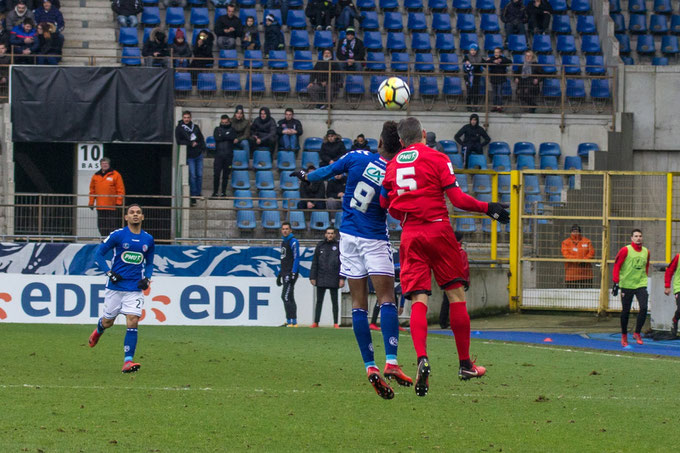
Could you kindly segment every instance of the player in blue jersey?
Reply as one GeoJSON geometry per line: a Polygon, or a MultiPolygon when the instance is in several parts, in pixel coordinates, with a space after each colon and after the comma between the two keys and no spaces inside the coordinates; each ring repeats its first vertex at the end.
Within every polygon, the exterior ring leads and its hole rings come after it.
{"type": "Polygon", "coordinates": [[[143,290],[148,290],[153,269],[154,251],[154,238],[140,227],[144,218],[140,205],[134,204],[127,208],[126,218],[127,226],[112,232],[98,247],[95,260],[100,269],[104,271],[108,278],[105,291],[104,312],[89,339],[89,347],[94,347],[105,330],[113,325],[118,314],[125,314],[127,323],[127,330],[124,341],[124,358],[123,373],[136,372],[141,364],[133,362],[137,342],[138,326],[144,302],[143,290]],[[113,248],[113,264],[109,270],[105,256],[113,248]]]}
{"type": "Polygon", "coordinates": [[[399,334],[398,312],[394,297],[394,273],[393,252],[389,241],[385,210],[380,207],[379,194],[387,163],[401,149],[395,121],[384,122],[379,145],[380,155],[366,151],[351,151],[332,164],[309,173],[298,171],[291,173],[304,181],[317,181],[329,179],[339,174],[348,174],[343,204],[340,244],[341,276],[348,280],[353,303],[352,315],[354,332],[366,369],[369,381],[381,398],[390,399],[394,397],[394,391],[383,378],[375,363],[372,340],[368,320],[368,277],[370,277],[380,305],[381,323],[386,356],[386,365],[383,373],[386,378],[396,380],[399,385],[412,386],[412,379],[403,373],[397,362],[397,354],[399,334]]]}
{"type": "Polygon", "coordinates": [[[299,250],[299,241],[293,236],[290,222],[283,222],[281,228],[282,240],[280,249],[281,253],[280,271],[277,277],[277,286],[283,286],[281,297],[283,302],[286,315],[286,327],[298,327],[297,318],[297,307],[294,295],[294,287],[299,275],[299,263],[300,259],[299,250]]]}

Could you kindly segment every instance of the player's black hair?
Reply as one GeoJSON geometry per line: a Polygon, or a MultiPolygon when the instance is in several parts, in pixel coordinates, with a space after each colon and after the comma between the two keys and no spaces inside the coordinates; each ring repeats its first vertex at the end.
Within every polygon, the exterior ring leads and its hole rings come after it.
{"type": "Polygon", "coordinates": [[[126,210],[126,214],[128,213],[131,208],[135,207],[139,207],[139,209],[143,212],[142,208],[139,204],[135,203],[133,203],[128,206],[126,210]]]}
{"type": "Polygon", "coordinates": [[[640,229],[636,228],[637,229],[633,229],[631,233],[631,237],[634,233],[639,232],[641,235],[642,233],[642,231],[640,229]]]}
{"type": "Polygon", "coordinates": [[[330,226],[325,229],[325,233],[329,231],[330,230],[334,232],[335,234],[335,228],[331,226],[330,226]]]}
{"type": "Polygon", "coordinates": [[[389,157],[393,156],[401,150],[402,148],[400,141],[399,142],[398,126],[395,121],[387,121],[383,124],[383,128],[380,137],[380,145],[384,153],[389,157]]]}
{"type": "Polygon", "coordinates": [[[281,225],[282,227],[287,225],[287,226],[291,227],[291,223],[287,221],[285,221],[281,223],[281,225]]]}
{"type": "Polygon", "coordinates": [[[289,112],[294,114],[294,112],[293,108],[289,108],[291,107],[285,109],[285,113],[289,112]]]}
{"type": "Polygon", "coordinates": [[[222,116],[221,114],[221,119],[229,119],[229,116],[227,114],[223,114],[222,116]]]}
{"type": "Polygon", "coordinates": [[[186,115],[190,115],[190,116],[192,115],[191,112],[192,111],[186,110],[182,112],[182,116],[186,115]]]}
{"type": "Polygon", "coordinates": [[[422,137],[422,126],[420,122],[417,118],[413,117],[408,117],[400,121],[398,125],[398,133],[404,147],[407,147],[413,144],[421,141],[422,137]]]}

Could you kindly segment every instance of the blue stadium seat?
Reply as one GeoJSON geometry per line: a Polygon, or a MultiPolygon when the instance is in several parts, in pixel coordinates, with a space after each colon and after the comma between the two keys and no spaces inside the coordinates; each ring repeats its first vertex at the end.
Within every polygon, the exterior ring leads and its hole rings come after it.
{"type": "Polygon", "coordinates": [[[619,13],[615,13],[617,14],[609,14],[612,19],[614,23],[614,29],[615,33],[624,33],[626,30],[625,20],[623,15],[619,13]]]}
{"type": "Polygon", "coordinates": [[[364,45],[367,50],[380,51],[383,49],[382,36],[379,31],[366,31],[364,34],[364,45]]]}
{"type": "Polygon", "coordinates": [[[383,52],[372,52],[368,51],[366,55],[366,70],[371,71],[386,71],[386,61],[385,56],[383,52]]]}
{"type": "Polygon", "coordinates": [[[561,149],[559,144],[554,142],[544,142],[539,145],[539,156],[554,156],[559,157],[561,154],[561,149]]]}
{"type": "Polygon", "coordinates": [[[671,0],[654,0],[654,2],[653,9],[655,13],[662,14],[670,14],[672,13],[672,9],[671,0]]]}
{"type": "MultiPolygon", "coordinates": [[[[534,214],[539,215],[543,214],[544,208],[542,195],[540,194],[530,194],[525,197],[525,213],[530,215],[534,214]]],[[[541,222],[541,220],[538,221],[541,222]]]]}
{"type": "MultiPolygon", "coordinates": [[[[255,171],[255,185],[258,190],[273,190],[275,187],[273,175],[272,171],[268,170],[255,171]]],[[[268,151],[259,151],[264,152],[268,153],[268,151]]],[[[271,166],[271,160],[270,163],[271,166]]]]}
{"type": "Polygon", "coordinates": [[[121,60],[121,64],[128,66],[139,66],[142,64],[141,55],[141,50],[137,47],[123,47],[122,52],[121,60]]]}
{"type": "Polygon", "coordinates": [[[499,194],[510,194],[511,192],[511,178],[509,174],[498,175],[498,190],[499,194]]]}
{"type": "Polygon", "coordinates": [[[265,229],[279,230],[281,227],[280,211],[276,210],[266,210],[262,212],[262,227],[265,229]]]}
{"type": "MultiPolygon", "coordinates": [[[[144,27],[143,32],[143,37],[142,41],[145,45],[148,40],[149,40],[151,32],[153,29],[148,27],[144,27]]],[[[171,44],[174,38],[174,33],[173,35],[173,39],[171,39],[169,35],[168,38],[168,44],[171,44]]],[[[132,27],[135,28],[135,36],[137,33],[136,27],[132,27]]],[[[175,29],[169,29],[172,30],[177,30],[175,29]]]]}
{"type": "Polygon", "coordinates": [[[573,35],[558,35],[557,38],[556,50],[561,54],[571,54],[576,52],[576,45],[575,40],[573,35]]]}
{"type": "Polygon", "coordinates": [[[671,33],[676,34],[680,34],[680,15],[675,14],[671,16],[671,23],[670,27],[671,33]]]}
{"type": "Polygon", "coordinates": [[[496,11],[496,8],[494,0],[476,0],[475,7],[476,10],[478,11],[487,13],[496,11]]]}
{"type": "Polygon", "coordinates": [[[440,139],[439,144],[441,144],[446,154],[457,154],[458,152],[458,147],[456,142],[452,140],[441,140],[440,139]]]}
{"type": "Polygon", "coordinates": [[[669,29],[667,17],[665,15],[661,15],[653,14],[650,19],[650,24],[649,28],[652,33],[657,34],[663,34],[667,33],[669,29]]]}
{"type": "Polygon", "coordinates": [[[570,17],[567,15],[554,15],[552,18],[553,22],[552,23],[552,31],[556,34],[571,34],[572,32],[570,17]]]}
{"type": "Polygon", "coordinates": [[[611,97],[609,85],[609,80],[605,79],[591,79],[591,89],[590,94],[591,98],[603,99],[607,99],[611,97]]]}
{"type": "MultiPolygon", "coordinates": [[[[253,154],[253,166],[255,170],[270,170],[273,168],[271,155],[268,150],[255,150],[253,154]]],[[[273,184],[273,178],[272,181],[273,184]]]]}
{"type": "Polygon", "coordinates": [[[543,74],[555,74],[557,71],[554,55],[550,54],[551,55],[542,54],[538,56],[538,63],[541,67],[543,74]]]}
{"type": "Polygon", "coordinates": [[[359,75],[347,75],[345,79],[345,93],[352,95],[363,95],[365,92],[365,88],[363,76],[359,75]]]}
{"type": "Polygon", "coordinates": [[[483,154],[476,154],[472,153],[469,157],[468,162],[468,168],[472,169],[475,168],[483,169],[483,170],[487,169],[487,165],[486,158],[483,154]]]}
{"type": "MultiPolygon", "coordinates": [[[[291,229],[296,230],[306,230],[306,223],[305,216],[304,212],[300,211],[289,211],[289,221],[291,224],[291,229]]],[[[297,209],[297,206],[292,207],[297,209]]]]}
{"type": "Polygon", "coordinates": [[[255,0],[237,0],[237,4],[239,5],[239,8],[255,8],[257,1],[255,0]]]}
{"type": "Polygon", "coordinates": [[[265,92],[265,87],[264,74],[258,73],[254,73],[252,76],[252,85],[250,79],[250,74],[247,74],[245,83],[244,88],[247,91],[251,91],[252,93],[256,93],[260,94],[265,92]]]}
{"type": "Polygon", "coordinates": [[[428,0],[428,8],[433,11],[438,12],[444,11],[448,8],[447,0],[428,0]]]}
{"type": "Polygon", "coordinates": [[[237,170],[232,172],[231,185],[234,190],[240,189],[245,190],[250,189],[251,185],[250,186],[249,172],[245,170],[237,170]]]}
{"type": "Polygon", "coordinates": [[[239,9],[239,18],[241,21],[243,25],[245,25],[247,17],[253,17],[255,21],[255,25],[258,25],[257,14],[256,10],[253,8],[243,8],[239,9]]]}
{"type": "Polygon", "coordinates": [[[566,0],[549,0],[549,2],[553,10],[554,15],[566,14],[567,10],[567,5],[566,0]]]}
{"type": "Polygon", "coordinates": [[[558,168],[558,159],[556,156],[550,155],[543,155],[545,156],[541,156],[539,160],[540,164],[540,169],[543,170],[549,170],[547,169],[557,170],[558,168]]]}
{"type": "MultiPolygon", "coordinates": [[[[456,174],[456,181],[458,182],[460,189],[465,193],[469,193],[468,176],[467,174],[456,174]]],[[[455,165],[454,163],[454,168],[459,168],[455,165]]],[[[459,155],[456,155],[459,157],[463,158],[459,155]]],[[[461,168],[462,166],[462,162],[460,166],[461,168]]]]}
{"type": "Polygon", "coordinates": [[[225,95],[229,94],[236,95],[240,93],[242,89],[241,85],[240,74],[238,73],[230,73],[224,72],[222,75],[221,89],[225,95]]]}
{"type": "Polygon", "coordinates": [[[638,34],[642,34],[647,33],[647,29],[646,16],[645,14],[630,14],[629,19],[628,30],[632,33],[638,34]]]}
{"type": "Polygon", "coordinates": [[[343,212],[341,211],[337,211],[334,216],[334,221],[333,219],[334,226],[336,229],[340,229],[342,224],[343,212]]]}
{"type": "Polygon", "coordinates": [[[244,55],[243,68],[250,68],[252,64],[252,69],[258,69],[262,68],[264,64],[263,59],[262,50],[245,50],[244,55]]]}
{"type": "Polygon", "coordinates": [[[488,152],[489,156],[502,155],[510,155],[511,153],[509,145],[503,141],[494,141],[489,144],[488,148],[488,152]]]}
{"type": "Polygon", "coordinates": [[[313,43],[315,48],[320,49],[333,48],[333,42],[332,31],[328,30],[316,30],[314,33],[314,39],[313,43]]]}
{"type": "Polygon", "coordinates": [[[221,68],[231,68],[233,69],[238,68],[239,63],[238,59],[238,55],[236,49],[223,50],[224,49],[219,51],[219,57],[218,66],[221,68]]]}
{"type": "Polygon", "coordinates": [[[535,156],[536,152],[534,144],[530,142],[515,142],[513,150],[513,154],[516,156],[522,155],[526,155],[535,156]]]}
{"type": "Polygon", "coordinates": [[[343,143],[345,147],[345,149],[348,153],[350,151],[353,145],[353,143],[352,139],[345,137],[342,140],[343,143]]]}
{"type": "Polygon", "coordinates": [[[411,50],[415,52],[430,52],[432,48],[431,45],[430,37],[429,33],[412,33],[411,50]]]}
{"type": "MultiPolygon", "coordinates": [[[[216,23],[219,18],[227,13],[226,8],[216,8],[214,13],[214,17],[213,26],[215,22],[216,23]]],[[[255,21],[256,23],[257,21],[257,16],[253,16],[255,21]]]]}
{"type": "Polygon", "coordinates": [[[406,10],[410,12],[418,11],[422,11],[424,6],[423,4],[423,0],[404,0],[404,5],[403,5],[406,10]]]}
{"type": "Polygon", "coordinates": [[[396,219],[390,215],[388,213],[387,218],[387,224],[389,231],[394,232],[402,231],[402,228],[400,222],[396,219]]]}
{"type": "Polygon", "coordinates": [[[296,169],[296,160],[294,151],[278,151],[277,156],[277,170],[285,170],[287,171],[296,169]]]}
{"type": "Polygon", "coordinates": [[[526,36],[518,34],[512,34],[508,36],[508,49],[513,53],[522,53],[528,49],[527,45],[526,36]]]}
{"type": "MultiPolygon", "coordinates": [[[[234,155],[232,163],[232,170],[247,170],[249,167],[249,152],[241,149],[234,149],[234,155]]],[[[248,187],[249,189],[249,184],[248,187]]]]}
{"type": "Polygon", "coordinates": [[[184,9],[181,7],[168,7],[166,10],[165,22],[166,26],[173,27],[179,27],[184,25],[185,23],[184,9]]]}
{"type": "Polygon", "coordinates": [[[543,81],[542,91],[542,95],[546,98],[561,98],[561,84],[559,79],[555,78],[544,78],[543,81]]]}
{"type": "Polygon", "coordinates": [[[397,52],[392,54],[391,59],[391,70],[396,71],[403,72],[408,71],[408,66],[410,58],[409,54],[404,52],[397,52]]]}
{"type": "Polygon", "coordinates": [[[376,152],[378,152],[378,140],[373,138],[366,138],[367,144],[370,150],[375,153],[376,152]]]}
{"type": "Polygon", "coordinates": [[[207,136],[205,140],[206,144],[206,148],[209,150],[215,150],[216,144],[215,140],[213,136],[207,136]]]}
{"type": "Polygon", "coordinates": [[[583,14],[588,13],[591,9],[590,4],[590,0],[572,0],[571,3],[571,9],[574,13],[579,14],[583,14]]]}
{"type": "Polygon", "coordinates": [[[503,40],[501,34],[485,34],[484,37],[484,50],[488,52],[492,52],[497,47],[503,47],[503,40]]]}
{"type": "Polygon", "coordinates": [[[579,15],[577,22],[577,32],[581,34],[597,34],[597,28],[595,22],[594,17],[590,15],[579,15]]]}
{"type": "Polygon", "coordinates": [[[499,33],[500,31],[499,19],[497,14],[481,14],[480,30],[485,33],[499,33]]]}
{"type": "Polygon", "coordinates": [[[654,37],[651,35],[639,35],[637,41],[637,45],[636,50],[638,54],[645,55],[655,54],[655,46],[654,37]]]}
{"type": "Polygon", "coordinates": [[[295,90],[298,95],[307,93],[307,88],[310,82],[310,74],[302,74],[298,73],[296,76],[296,85],[295,90]]]}
{"type": "Polygon", "coordinates": [[[615,36],[616,38],[619,42],[619,54],[622,55],[626,55],[630,53],[632,49],[631,48],[630,39],[628,34],[616,34],[615,36]]]}
{"type": "Polygon", "coordinates": [[[470,0],[453,0],[452,5],[455,10],[460,11],[468,11],[472,9],[472,1],[470,0]]]}
{"type": "Polygon", "coordinates": [[[451,33],[452,29],[450,17],[447,13],[432,13],[432,30],[438,33],[451,33]]]}
{"type": "Polygon", "coordinates": [[[310,45],[309,38],[308,34],[306,30],[290,30],[290,36],[289,45],[291,48],[296,50],[300,49],[304,50],[309,49],[310,45]]]}
{"type": "Polygon", "coordinates": [[[259,201],[258,202],[258,207],[261,209],[278,209],[277,194],[275,190],[261,190],[258,194],[259,201]]]}
{"type": "Polygon", "coordinates": [[[459,33],[469,33],[476,32],[476,28],[475,19],[473,14],[461,13],[457,15],[456,24],[456,28],[459,33]]]}
{"type": "Polygon", "coordinates": [[[139,44],[138,36],[138,32],[136,27],[119,27],[119,43],[124,46],[138,46],[139,44]]]}
{"type": "Polygon", "coordinates": [[[267,62],[270,69],[288,69],[287,54],[285,50],[270,50],[269,53],[267,62]]]}
{"type": "MultiPolygon", "coordinates": [[[[463,159],[461,154],[448,154],[449,158],[455,170],[456,168],[460,169],[464,167],[464,164],[463,159]]],[[[460,176],[462,175],[457,175],[460,176]]]]}
{"type": "Polygon", "coordinates": [[[141,23],[146,27],[150,27],[160,25],[161,22],[159,8],[156,6],[150,7],[144,6],[141,18],[141,23]]]}
{"type": "Polygon", "coordinates": [[[315,151],[303,151],[301,164],[302,168],[308,168],[309,164],[313,164],[316,168],[320,168],[320,160],[319,153],[315,151]]]}
{"type": "Polygon", "coordinates": [[[498,154],[493,156],[492,161],[492,168],[496,171],[511,171],[511,163],[510,156],[502,154],[498,154]]]}
{"type": "Polygon", "coordinates": [[[157,6],[158,4],[158,0],[142,0],[142,5],[145,6],[157,6]]]}
{"type": "Polygon", "coordinates": [[[383,29],[386,31],[390,31],[395,32],[403,30],[403,23],[402,16],[400,12],[385,12],[383,22],[383,29]]]}
{"type": "Polygon", "coordinates": [[[461,50],[469,50],[472,44],[479,46],[478,38],[476,33],[460,33],[459,41],[459,45],[461,50]]]}
{"type": "Polygon", "coordinates": [[[207,7],[192,7],[190,15],[190,21],[189,21],[192,26],[208,26],[210,23],[210,19],[209,12],[207,7]]]}
{"type": "Polygon", "coordinates": [[[257,225],[256,224],[255,212],[250,210],[238,210],[237,213],[237,226],[241,229],[255,229],[257,225]]]}
{"type": "Polygon", "coordinates": [[[581,157],[589,157],[589,153],[592,151],[596,152],[599,151],[599,146],[595,143],[589,142],[585,142],[587,143],[580,143],[578,146],[577,151],[577,155],[581,157]]]}
{"type": "Polygon", "coordinates": [[[552,45],[550,35],[535,34],[533,40],[532,49],[537,53],[552,53],[552,45]]]}
{"type": "Polygon", "coordinates": [[[529,195],[540,194],[540,187],[539,180],[537,175],[525,175],[524,180],[524,192],[529,195]]]}
{"type": "Polygon", "coordinates": [[[282,205],[283,209],[297,209],[297,205],[300,198],[300,192],[295,190],[283,190],[282,193],[282,199],[283,197],[282,205]]]}
{"type": "Polygon", "coordinates": [[[575,169],[576,170],[581,170],[582,168],[582,162],[580,157],[578,156],[566,156],[565,158],[564,165],[564,169],[567,170],[575,169]]]}
{"type": "Polygon", "coordinates": [[[678,41],[678,37],[673,35],[662,36],[661,47],[661,52],[665,55],[674,55],[680,52],[678,41]]]}
{"type": "Polygon", "coordinates": [[[602,51],[598,35],[583,35],[582,37],[581,52],[585,54],[592,54],[596,53],[598,54],[602,53],[602,51]]]}
{"type": "Polygon", "coordinates": [[[628,3],[628,11],[631,13],[646,13],[647,9],[646,8],[646,1],[644,0],[629,0],[628,3]]]}
{"type": "Polygon", "coordinates": [[[464,233],[475,233],[477,229],[475,219],[471,218],[456,218],[456,226],[455,230],[464,233]]]}
{"type": "Polygon", "coordinates": [[[610,10],[609,12],[612,13],[620,13],[622,10],[620,4],[620,0],[609,0],[610,10]]]}
{"type": "Polygon", "coordinates": [[[362,11],[360,15],[364,18],[361,23],[361,28],[365,31],[372,31],[377,30],[380,28],[378,16],[378,13],[374,11],[362,11]]]}
{"type": "Polygon", "coordinates": [[[434,63],[434,57],[432,53],[417,53],[415,60],[415,72],[433,72],[435,68],[434,63]]]}
{"type": "Polygon", "coordinates": [[[585,70],[587,74],[592,75],[602,75],[606,73],[606,68],[604,65],[604,61],[603,56],[597,55],[587,55],[586,58],[586,63],[585,70]]]}
{"type": "Polygon", "coordinates": [[[450,33],[436,33],[435,38],[435,49],[442,55],[448,53],[452,55],[457,55],[451,52],[455,52],[455,45],[454,36],[450,33]]]}
{"type": "Polygon", "coordinates": [[[585,92],[585,84],[583,79],[567,79],[566,88],[566,97],[573,99],[585,98],[586,93],[585,92]]]}
{"type": "Polygon", "coordinates": [[[197,79],[197,88],[200,94],[202,91],[204,95],[208,96],[213,94],[217,91],[217,87],[216,76],[214,73],[204,72],[199,72],[197,79]]]}
{"type": "Polygon", "coordinates": [[[375,10],[376,6],[375,0],[357,0],[356,4],[357,8],[361,11],[370,10],[375,10]]]}
{"type": "Polygon", "coordinates": [[[427,23],[426,18],[424,13],[420,12],[411,12],[408,14],[407,25],[407,29],[410,31],[426,31],[428,27],[427,28],[427,23]]]}
{"type": "Polygon", "coordinates": [[[567,75],[576,75],[581,73],[580,62],[580,58],[576,55],[564,55],[561,57],[563,70],[567,75]]]}
{"type": "Polygon", "coordinates": [[[314,151],[318,153],[321,149],[321,147],[323,143],[323,139],[318,137],[309,137],[305,139],[303,146],[303,150],[306,151],[314,151]]]}
{"type": "Polygon", "coordinates": [[[463,92],[462,87],[462,83],[460,78],[456,76],[445,76],[444,79],[442,92],[447,98],[453,97],[457,97],[462,96],[463,92]]]}
{"type": "Polygon", "coordinates": [[[405,37],[404,33],[400,32],[388,32],[386,40],[386,47],[388,51],[395,52],[404,51],[407,49],[406,44],[405,37]]]}
{"type": "Polygon", "coordinates": [[[399,8],[399,4],[397,0],[379,0],[379,6],[381,10],[386,11],[391,10],[395,10],[399,8]]]}
{"type": "Polygon", "coordinates": [[[439,63],[439,70],[443,72],[459,72],[458,55],[455,53],[441,53],[439,56],[440,65],[439,63]]]}
{"type": "Polygon", "coordinates": [[[429,98],[435,97],[439,95],[438,83],[437,82],[437,77],[429,76],[421,76],[419,79],[419,92],[422,98],[425,96],[429,98]]]}
{"type": "Polygon", "coordinates": [[[293,65],[293,69],[300,71],[307,71],[312,70],[314,66],[313,59],[311,51],[305,50],[297,50],[294,52],[293,65]]]}
{"type": "Polygon", "coordinates": [[[517,156],[516,169],[518,170],[531,169],[535,169],[535,160],[533,156],[527,155],[519,155],[521,156],[517,156]]]}
{"type": "Polygon", "coordinates": [[[280,184],[281,190],[299,190],[300,186],[299,179],[295,177],[291,177],[288,172],[283,172],[281,175],[280,184]]]}
{"type": "Polygon", "coordinates": [[[520,70],[524,61],[524,55],[522,54],[512,54],[512,58],[513,64],[511,68],[511,69],[513,73],[520,70]]]}
{"type": "Polygon", "coordinates": [[[253,196],[251,190],[235,190],[234,193],[235,200],[234,201],[234,208],[239,209],[251,209],[254,207],[253,200],[253,196]]]}
{"type": "Polygon", "coordinates": [[[545,194],[560,194],[563,188],[563,180],[562,176],[556,175],[547,175],[545,181],[545,194]]]}
{"type": "Polygon", "coordinates": [[[287,26],[291,29],[298,29],[305,30],[307,26],[307,22],[304,10],[288,9],[287,16],[287,26]]]}
{"type": "Polygon", "coordinates": [[[325,231],[330,225],[330,217],[328,211],[312,211],[310,218],[310,229],[317,231],[325,231]]]}

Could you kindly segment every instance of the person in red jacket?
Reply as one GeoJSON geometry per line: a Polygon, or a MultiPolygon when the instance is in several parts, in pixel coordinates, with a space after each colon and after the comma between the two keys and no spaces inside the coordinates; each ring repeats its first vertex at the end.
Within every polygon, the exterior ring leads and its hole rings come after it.
{"type": "Polygon", "coordinates": [[[120,207],[123,205],[123,198],[125,194],[125,189],[122,177],[119,173],[111,168],[111,162],[109,158],[105,157],[100,162],[100,170],[93,175],[90,184],[90,192],[89,205],[90,209],[95,209],[96,204],[98,229],[101,236],[107,236],[115,229],[122,227],[122,212],[120,207]]]}

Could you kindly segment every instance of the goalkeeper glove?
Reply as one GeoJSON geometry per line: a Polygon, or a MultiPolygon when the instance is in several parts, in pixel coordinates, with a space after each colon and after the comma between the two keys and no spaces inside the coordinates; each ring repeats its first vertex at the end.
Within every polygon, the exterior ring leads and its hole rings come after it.
{"type": "Polygon", "coordinates": [[[303,182],[309,184],[309,182],[306,178],[307,176],[307,172],[303,170],[298,170],[290,173],[289,176],[294,177],[296,177],[303,182]]]}
{"type": "Polygon", "coordinates": [[[619,285],[616,283],[614,283],[612,289],[612,294],[614,297],[618,296],[619,290],[619,285]]]}
{"type": "Polygon", "coordinates": [[[114,272],[111,270],[109,270],[105,275],[109,278],[112,283],[117,283],[120,281],[122,281],[122,277],[118,274],[114,272]]]}
{"type": "Polygon", "coordinates": [[[277,276],[276,285],[280,287],[281,285],[282,287],[282,279],[280,274],[278,275],[277,276]]]}
{"type": "Polygon", "coordinates": [[[503,224],[509,223],[510,218],[507,209],[508,205],[503,203],[489,202],[488,207],[486,214],[493,219],[503,224]]]}
{"type": "Polygon", "coordinates": [[[149,288],[150,280],[147,278],[143,278],[145,279],[141,279],[137,284],[137,288],[141,290],[146,290],[149,288]]]}

